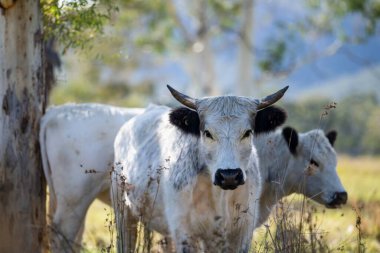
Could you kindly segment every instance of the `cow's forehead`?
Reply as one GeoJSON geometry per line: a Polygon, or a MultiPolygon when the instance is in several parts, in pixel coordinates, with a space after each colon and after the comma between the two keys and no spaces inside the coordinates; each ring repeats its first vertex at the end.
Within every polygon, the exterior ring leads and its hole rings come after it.
{"type": "Polygon", "coordinates": [[[197,112],[199,113],[200,117],[205,119],[208,118],[223,118],[234,117],[237,119],[242,117],[246,117],[246,115],[251,115],[256,113],[257,103],[255,100],[248,98],[244,97],[232,96],[221,96],[217,97],[203,98],[197,102],[197,112]]]}
{"type": "Polygon", "coordinates": [[[332,147],[327,138],[322,130],[314,130],[305,134],[302,141],[305,149],[310,153],[311,152],[314,157],[319,158],[320,158],[322,162],[323,160],[336,159],[336,154],[333,147],[332,147]]]}
{"type": "Polygon", "coordinates": [[[201,130],[210,130],[215,134],[219,135],[219,137],[234,137],[239,136],[245,131],[252,128],[252,118],[246,117],[238,117],[240,118],[232,117],[221,117],[221,118],[213,120],[209,120],[202,125],[202,122],[201,125],[201,130]]]}
{"type": "Polygon", "coordinates": [[[252,123],[253,117],[251,116],[255,115],[257,106],[255,100],[244,97],[230,96],[223,96],[217,97],[207,98],[200,100],[197,105],[197,110],[199,114],[200,120],[200,125],[201,129],[208,128],[212,128],[215,130],[221,129],[224,132],[228,131],[229,132],[235,130],[239,131],[240,128],[246,128],[252,123]]]}

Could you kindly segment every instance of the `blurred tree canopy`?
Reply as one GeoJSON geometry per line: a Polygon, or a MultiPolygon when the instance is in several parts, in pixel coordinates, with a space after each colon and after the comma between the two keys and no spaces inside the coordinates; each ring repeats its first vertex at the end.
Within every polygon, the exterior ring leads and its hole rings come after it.
{"type": "MultiPolygon", "coordinates": [[[[259,84],[273,76],[286,76],[305,64],[335,53],[346,43],[361,43],[378,31],[377,27],[380,14],[380,1],[374,0],[305,0],[297,3],[305,11],[296,17],[284,17],[276,22],[273,34],[267,37],[259,49],[255,37],[257,33],[254,24],[260,21],[256,10],[259,4],[266,1],[255,0],[197,0],[193,1],[159,0],[120,0],[116,1],[106,0],[80,0],[74,1],[42,0],[46,38],[56,38],[64,52],[69,48],[79,48],[86,49],[82,60],[87,59],[87,67],[91,69],[86,74],[95,86],[99,82],[100,68],[107,68],[116,75],[110,74],[112,80],[122,72],[156,65],[164,57],[176,58],[184,67],[186,73],[192,80],[192,88],[198,90],[197,94],[220,94],[216,70],[217,56],[228,48],[240,52],[237,73],[237,81],[239,93],[249,95],[253,83],[259,84]],[[302,41],[324,39],[329,38],[329,43],[321,48],[306,48],[302,41]],[[346,27],[350,16],[355,16],[355,26],[346,27]],[[188,54],[192,61],[184,63],[180,57],[188,54]]],[[[118,78],[124,82],[127,78],[118,78]]],[[[102,79],[102,84],[108,80],[102,79]]]]}
{"type": "MultiPolygon", "coordinates": [[[[268,76],[285,76],[301,66],[316,59],[334,54],[346,43],[362,43],[379,31],[380,1],[374,0],[307,0],[296,2],[306,11],[297,18],[290,17],[276,22],[274,33],[266,38],[261,49],[257,47],[255,25],[258,21],[256,9],[261,0],[197,0],[193,1],[159,0],[142,1],[138,0],[79,0],[75,1],[41,0],[44,16],[44,33],[46,39],[54,38],[65,55],[66,66],[70,81],[65,81],[66,77],[59,77],[62,84],[55,88],[52,94],[51,101],[55,103],[96,101],[127,106],[142,106],[157,97],[155,78],[150,76],[136,77],[137,69],[149,69],[153,66],[161,65],[165,57],[170,57],[183,66],[186,73],[196,85],[190,86],[195,94],[218,94],[220,88],[217,84],[218,73],[216,73],[217,54],[233,47],[240,60],[239,64],[232,62],[230,67],[238,66],[237,77],[247,76],[234,82],[249,88],[239,90],[241,94],[250,95],[246,90],[250,91],[253,83],[261,83],[268,76]],[[313,41],[321,38],[327,39],[328,43],[322,48],[304,48],[302,41],[309,40],[313,41]],[[347,25],[351,16],[355,16],[355,26],[347,25]],[[184,55],[191,59],[185,63],[184,55]],[[74,51],[68,48],[83,49],[74,51]]],[[[333,128],[338,129],[339,135],[336,148],[340,151],[353,154],[366,153],[380,153],[379,119],[379,103],[373,95],[350,96],[338,102],[338,108],[321,119],[322,105],[327,104],[327,100],[316,99],[286,104],[285,108],[289,111],[289,124],[295,126],[300,132],[319,127],[327,130],[333,128]]]]}
{"type": "Polygon", "coordinates": [[[352,95],[337,102],[337,109],[327,110],[328,115],[323,115],[325,111],[324,105],[329,105],[331,101],[320,99],[299,101],[294,103],[286,103],[284,106],[288,112],[288,120],[286,124],[293,126],[299,131],[308,131],[315,128],[320,128],[325,130],[325,132],[334,129],[338,131],[338,138],[336,144],[336,149],[340,152],[347,153],[352,155],[367,154],[380,154],[380,104],[375,95],[371,94],[362,94],[360,95],[352,95]]]}
{"type": "Polygon", "coordinates": [[[43,16],[43,26],[44,36],[47,41],[53,38],[58,40],[64,53],[68,48],[79,48],[84,49],[95,36],[102,31],[103,27],[110,17],[112,12],[118,10],[117,6],[114,5],[111,0],[78,0],[74,1],[66,0],[41,0],[41,5],[43,16]]]}

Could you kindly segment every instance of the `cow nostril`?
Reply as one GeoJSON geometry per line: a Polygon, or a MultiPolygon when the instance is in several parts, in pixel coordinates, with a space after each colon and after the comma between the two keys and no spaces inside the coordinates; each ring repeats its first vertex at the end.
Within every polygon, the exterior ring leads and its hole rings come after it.
{"type": "Polygon", "coordinates": [[[348,197],[348,196],[347,192],[337,192],[336,194],[336,198],[340,204],[346,204],[348,197]]]}
{"type": "Polygon", "coordinates": [[[222,172],[222,170],[220,169],[218,169],[215,174],[215,179],[214,184],[220,184],[224,179],[222,172]]]}
{"type": "Polygon", "coordinates": [[[239,183],[243,182],[244,181],[243,172],[240,168],[237,168],[236,170],[237,172],[235,178],[235,180],[239,183]]]}

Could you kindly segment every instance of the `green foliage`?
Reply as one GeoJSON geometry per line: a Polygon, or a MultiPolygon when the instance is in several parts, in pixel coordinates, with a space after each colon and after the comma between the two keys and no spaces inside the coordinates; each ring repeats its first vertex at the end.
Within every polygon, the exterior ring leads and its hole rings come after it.
{"type": "Polygon", "coordinates": [[[237,30],[239,24],[242,1],[218,1],[214,0],[181,2],[180,6],[188,8],[185,13],[177,7],[174,2],[162,0],[150,1],[142,1],[133,0],[129,1],[122,1],[120,14],[120,18],[127,28],[134,31],[131,37],[135,46],[143,50],[149,51],[161,54],[178,49],[183,50],[189,50],[195,42],[207,33],[211,33],[214,35],[220,35],[224,32],[238,31],[237,30]],[[184,19],[190,19],[195,21],[197,28],[184,19]]]}
{"type": "Polygon", "coordinates": [[[379,8],[380,2],[375,0],[334,0],[332,1],[326,1],[329,7],[331,14],[336,16],[337,15],[342,17],[349,13],[353,13],[361,15],[366,21],[366,32],[365,36],[373,35],[376,30],[378,20],[380,16],[379,8]]]}
{"type": "Polygon", "coordinates": [[[269,72],[273,72],[280,71],[283,63],[283,61],[287,48],[285,41],[281,41],[273,39],[268,42],[266,51],[264,59],[259,62],[259,67],[264,71],[269,72]]]}
{"type": "Polygon", "coordinates": [[[239,14],[241,13],[242,9],[242,1],[226,1],[214,0],[210,0],[208,1],[216,21],[216,22],[222,30],[223,29],[232,30],[236,30],[237,26],[239,23],[239,14]]]}
{"type": "Polygon", "coordinates": [[[105,23],[110,17],[111,12],[118,9],[113,5],[111,0],[82,0],[72,1],[66,0],[62,1],[56,0],[41,0],[41,4],[43,16],[43,27],[45,39],[56,38],[62,46],[64,52],[69,48],[83,48],[89,45],[91,40],[96,34],[101,32],[105,23]]]}
{"type": "MultiPolygon", "coordinates": [[[[279,32],[276,34],[286,34],[286,36],[279,36],[271,37],[263,50],[265,54],[259,62],[259,66],[261,70],[275,73],[283,71],[288,71],[287,66],[284,64],[285,56],[290,54],[292,47],[297,47],[300,45],[291,41],[291,36],[299,40],[308,39],[317,40],[325,36],[332,36],[345,43],[362,43],[367,39],[376,33],[380,14],[380,1],[376,0],[307,0],[302,2],[306,11],[306,15],[297,19],[295,22],[281,22],[278,24],[279,32]],[[354,15],[360,18],[356,25],[360,29],[355,29],[347,28],[347,17],[354,15]]],[[[291,62],[290,66],[295,65],[294,56],[288,58],[294,58],[291,62]]],[[[314,52],[312,58],[316,58],[318,53],[314,52]]],[[[297,48],[293,50],[297,51],[297,48]]]]}
{"type": "Polygon", "coordinates": [[[89,83],[70,83],[72,84],[58,86],[53,91],[50,98],[51,104],[59,105],[70,102],[79,103],[93,102],[104,103],[128,107],[141,107],[147,104],[147,97],[152,93],[152,87],[148,84],[134,87],[134,88],[121,84],[109,85],[93,85],[89,83]]]}
{"type": "Polygon", "coordinates": [[[364,146],[366,151],[371,154],[380,154],[380,108],[378,107],[371,111],[368,115],[368,119],[366,123],[366,132],[363,138],[362,137],[362,141],[361,145],[364,146]]]}
{"type": "MultiPolygon", "coordinates": [[[[354,34],[356,40],[362,40],[369,36],[374,34],[377,26],[377,22],[380,17],[380,2],[376,0],[326,0],[324,1],[308,0],[308,4],[314,9],[322,9],[326,11],[322,13],[322,16],[328,17],[328,19],[332,21],[326,24],[331,30],[333,25],[339,24],[339,26],[346,15],[350,14],[356,14],[360,16],[365,20],[366,26],[365,34],[354,34]]],[[[345,38],[350,37],[347,33],[345,38]]],[[[335,27],[335,29],[341,29],[343,28],[335,27]]]]}
{"type": "Polygon", "coordinates": [[[380,154],[380,135],[378,130],[380,126],[380,105],[377,101],[376,97],[372,94],[364,95],[357,94],[346,98],[337,103],[337,108],[333,110],[329,110],[326,116],[324,106],[330,103],[328,100],[319,98],[305,100],[297,103],[291,103],[284,105],[288,112],[289,116],[287,124],[295,127],[300,131],[307,131],[314,128],[320,128],[327,131],[335,128],[338,132],[338,139],[336,145],[338,151],[355,155],[362,154],[380,154]]]}

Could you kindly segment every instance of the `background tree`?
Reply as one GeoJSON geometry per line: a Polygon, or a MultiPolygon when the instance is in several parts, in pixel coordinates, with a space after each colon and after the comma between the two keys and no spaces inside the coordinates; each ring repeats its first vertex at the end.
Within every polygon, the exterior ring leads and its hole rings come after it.
{"type": "Polygon", "coordinates": [[[42,34],[40,5],[38,1],[30,0],[26,1],[0,1],[0,95],[2,107],[0,111],[0,203],[0,252],[42,252],[43,242],[45,235],[45,222],[46,218],[45,207],[45,187],[44,178],[41,167],[38,140],[39,120],[43,113],[46,105],[46,97],[44,79],[43,38],[42,34]]]}
{"type": "MultiPolygon", "coordinates": [[[[88,37],[81,33],[90,30],[98,32],[107,16],[94,10],[98,2],[85,0],[72,1],[44,1],[41,7],[40,1],[28,0],[22,1],[0,0],[0,95],[1,101],[0,120],[0,218],[0,252],[42,252],[44,248],[44,238],[46,238],[46,213],[45,209],[46,193],[46,186],[40,160],[40,152],[38,140],[39,132],[39,121],[46,108],[48,94],[51,86],[53,65],[59,64],[59,59],[51,46],[53,35],[59,33],[65,36],[60,38],[64,49],[83,46],[88,37]],[[44,14],[45,26],[42,25],[42,6],[44,14]]],[[[110,7],[109,1],[104,1],[106,7],[110,7]]]]}

